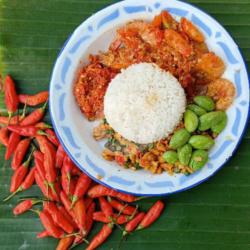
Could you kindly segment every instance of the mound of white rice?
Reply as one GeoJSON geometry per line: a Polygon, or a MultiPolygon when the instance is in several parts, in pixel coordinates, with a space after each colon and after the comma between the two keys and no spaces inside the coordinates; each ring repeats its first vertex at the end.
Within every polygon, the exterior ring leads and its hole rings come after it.
{"type": "Polygon", "coordinates": [[[173,131],[180,121],[185,110],[186,102],[186,97],[183,89],[177,79],[168,72],[164,71],[154,64],[148,63],[138,63],[131,66],[124,70],[113,79],[109,85],[104,98],[104,113],[108,123],[113,129],[125,138],[136,143],[145,144],[154,142],[168,136],[173,131]]]}

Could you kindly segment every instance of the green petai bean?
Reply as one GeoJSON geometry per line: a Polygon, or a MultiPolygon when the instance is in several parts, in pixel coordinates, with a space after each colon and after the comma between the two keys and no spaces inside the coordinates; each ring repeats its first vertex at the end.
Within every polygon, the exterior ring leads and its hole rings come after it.
{"type": "Polygon", "coordinates": [[[178,157],[181,164],[187,166],[189,163],[192,153],[192,146],[189,144],[185,144],[185,145],[181,147],[178,151],[178,157]]]}
{"type": "Polygon", "coordinates": [[[194,171],[196,171],[203,167],[206,163],[208,160],[208,152],[204,150],[195,150],[192,155],[189,165],[194,171]]]}
{"type": "Polygon", "coordinates": [[[199,120],[197,116],[194,112],[190,110],[186,110],[186,111],[184,115],[184,124],[187,131],[191,133],[195,131],[197,129],[199,122],[199,120]]]}
{"type": "Polygon", "coordinates": [[[176,149],[182,146],[187,143],[190,137],[190,133],[184,128],[182,129],[180,129],[175,132],[172,137],[169,144],[172,149],[176,149]]]}
{"type": "Polygon", "coordinates": [[[227,116],[225,112],[224,113],[223,111],[224,115],[221,120],[221,121],[215,124],[212,124],[211,128],[212,132],[216,133],[217,134],[221,133],[226,126],[227,124],[227,116]]]}
{"type": "Polygon", "coordinates": [[[199,106],[195,104],[189,104],[187,107],[187,109],[193,111],[196,115],[200,116],[206,114],[207,111],[199,106]]]}
{"type": "Polygon", "coordinates": [[[194,102],[199,106],[202,108],[203,108],[207,111],[211,111],[214,110],[215,106],[215,104],[213,100],[211,100],[213,99],[207,96],[197,96],[195,97],[194,98],[194,102]]]}
{"type": "Polygon", "coordinates": [[[163,159],[168,163],[173,164],[178,160],[178,156],[176,152],[172,150],[168,151],[166,151],[163,155],[163,159]]]}
{"type": "Polygon", "coordinates": [[[189,142],[193,148],[198,149],[209,149],[214,145],[214,141],[210,136],[200,135],[193,135],[189,140],[189,142]]]}

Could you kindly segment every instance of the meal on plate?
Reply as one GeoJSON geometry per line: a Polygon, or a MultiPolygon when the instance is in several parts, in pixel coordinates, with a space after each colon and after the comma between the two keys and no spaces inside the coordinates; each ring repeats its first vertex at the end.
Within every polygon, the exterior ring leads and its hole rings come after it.
{"type": "Polygon", "coordinates": [[[178,23],[167,11],[163,11],[150,22],[134,20],[117,29],[117,35],[110,45],[108,51],[89,56],[89,63],[83,67],[74,86],[74,94],[77,102],[82,112],[90,121],[101,119],[100,125],[94,128],[93,137],[97,140],[106,139],[105,148],[102,154],[103,158],[109,161],[116,161],[119,165],[133,170],[142,169],[148,170],[155,174],[159,174],[166,170],[169,174],[179,173],[190,174],[202,168],[208,160],[208,152],[214,144],[214,140],[227,124],[227,118],[226,111],[233,102],[236,90],[233,84],[229,80],[222,78],[225,69],[225,65],[221,58],[209,50],[205,42],[205,37],[197,27],[184,17],[178,23]]]}

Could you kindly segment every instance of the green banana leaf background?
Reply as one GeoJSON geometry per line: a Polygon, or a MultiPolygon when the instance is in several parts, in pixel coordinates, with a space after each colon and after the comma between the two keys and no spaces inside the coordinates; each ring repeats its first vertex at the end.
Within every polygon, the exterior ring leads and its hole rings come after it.
{"type": "MultiPolygon", "coordinates": [[[[132,235],[125,241],[121,242],[122,232],[117,228],[110,238],[100,249],[142,249],[147,250],[151,249],[188,250],[208,250],[212,249],[243,250],[250,249],[250,128],[249,125],[241,144],[232,159],[213,177],[206,182],[190,190],[164,198],[166,204],[166,208],[161,218],[150,228],[132,235]]],[[[48,89],[49,81],[54,62],[64,42],[74,29],[89,16],[106,6],[115,2],[114,0],[0,0],[0,70],[2,75],[11,74],[16,81],[19,92],[32,93],[48,89]]],[[[42,195],[35,185],[29,190],[19,195],[6,203],[0,202],[0,249],[4,250],[47,249],[55,249],[57,241],[51,238],[43,239],[36,239],[36,234],[41,231],[42,227],[37,216],[29,212],[16,218],[12,215],[12,209],[21,197],[42,195]]],[[[250,0],[192,0],[187,2],[194,4],[215,17],[232,35],[242,51],[247,63],[250,64],[250,0]]],[[[5,148],[0,146],[0,201],[8,195],[10,179],[12,172],[9,161],[4,160],[5,148]]],[[[142,209],[148,208],[156,199],[151,198],[140,202],[142,209]]],[[[0,100],[0,113],[4,112],[2,94],[0,100]]],[[[100,224],[95,226],[90,238],[100,229],[100,224]]],[[[81,245],[78,249],[84,249],[85,245],[81,245]]],[[[45,117],[49,122],[49,114],[45,117]]]]}

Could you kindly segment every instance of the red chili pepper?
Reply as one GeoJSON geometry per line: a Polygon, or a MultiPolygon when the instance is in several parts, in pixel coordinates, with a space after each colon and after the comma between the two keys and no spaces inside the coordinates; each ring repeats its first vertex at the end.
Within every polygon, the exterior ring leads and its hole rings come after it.
{"type": "Polygon", "coordinates": [[[22,120],[22,116],[20,115],[15,116],[11,117],[10,121],[9,118],[5,116],[0,116],[0,124],[7,125],[16,125],[22,120]]]}
{"type": "Polygon", "coordinates": [[[35,126],[36,127],[42,130],[44,130],[48,128],[52,128],[52,126],[44,122],[38,122],[40,123],[36,123],[35,126]]]}
{"type": "Polygon", "coordinates": [[[70,185],[69,188],[69,196],[72,197],[74,193],[77,182],[77,180],[75,179],[71,179],[70,185]]]}
{"type": "Polygon", "coordinates": [[[61,179],[61,184],[62,188],[66,194],[71,198],[74,193],[74,191],[76,186],[77,180],[73,179],[70,180],[70,183],[67,176],[65,172],[64,171],[60,171],[62,172],[61,179]]]}
{"type": "Polygon", "coordinates": [[[53,130],[49,129],[46,129],[45,132],[47,136],[48,139],[57,147],[58,147],[60,143],[57,138],[56,135],[53,130]]]}
{"type": "Polygon", "coordinates": [[[47,180],[43,179],[43,175],[42,177],[39,172],[36,169],[35,174],[35,180],[37,185],[38,185],[44,196],[51,200],[52,200],[51,195],[50,197],[48,191],[47,193],[46,181],[47,180]]]}
{"type": "Polygon", "coordinates": [[[40,189],[45,197],[46,197],[50,200],[57,201],[59,201],[59,199],[57,195],[58,194],[56,194],[49,189],[48,190],[47,183],[46,179],[42,177],[36,169],[35,174],[35,180],[40,189]]]}
{"type": "Polygon", "coordinates": [[[142,221],[140,223],[138,227],[137,226],[137,230],[146,228],[147,227],[151,225],[154,221],[158,219],[160,215],[164,208],[164,204],[163,202],[159,200],[152,206],[146,214],[142,221]]]}
{"type": "Polygon", "coordinates": [[[85,205],[86,209],[87,211],[89,207],[93,202],[93,199],[89,197],[86,197],[84,200],[85,205]]]}
{"type": "Polygon", "coordinates": [[[34,155],[34,161],[36,168],[40,175],[45,181],[46,179],[45,175],[46,177],[43,161],[44,163],[44,155],[39,151],[35,151],[33,155],[34,155]]]}
{"type": "MultiPolygon", "coordinates": [[[[38,174],[39,172],[40,179],[42,179],[45,186],[46,191],[47,189],[46,193],[49,193],[49,197],[53,200],[59,201],[60,186],[58,182],[55,182],[53,186],[56,192],[50,192],[52,191],[48,189],[49,185],[49,184],[46,178],[46,174],[44,166],[44,158],[43,154],[39,151],[35,151],[34,154],[35,164],[38,174]]],[[[44,193],[43,190],[42,192],[44,193]]]]}
{"type": "Polygon", "coordinates": [[[58,148],[56,154],[56,168],[61,168],[63,164],[64,159],[66,154],[61,144],[58,146],[58,148]]]}
{"type": "Polygon", "coordinates": [[[86,221],[86,234],[87,236],[90,231],[92,227],[93,223],[93,215],[95,211],[95,204],[96,203],[92,202],[87,210],[86,221]]]}
{"type": "Polygon", "coordinates": [[[124,215],[120,215],[115,219],[117,220],[115,220],[117,224],[121,225],[126,223],[130,221],[131,219],[131,217],[129,216],[124,215]]]}
{"type": "Polygon", "coordinates": [[[18,134],[22,136],[31,137],[35,137],[36,135],[43,134],[43,131],[38,128],[34,126],[23,126],[13,125],[9,125],[8,128],[9,130],[18,134]]]}
{"type": "Polygon", "coordinates": [[[50,235],[55,238],[61,238],[65,235],[64,234],[63,230],[56,226],[50,214],[46,211],[37,211],[37,212],[39,215],[41,221],[44,227],[49,234],[50,235]]]}
{"type": "Polygon", "coordinates": [[[123,201],[128,202],[132,202],[136,201],[136,197],[132,195],[121,193],[119,192],[106,187],[99,184],[94,186],[90,189],[89,188],[88,195],[92,198],[97,198],[103,196],[108,196],[115,197],[123,201]]]}
{"type": "Polygon", "coordinates": [[[71,237],[65,237],[59,240],[58,245],[57,244],[56,250],[66,250],[70,249],[70,245],[71,246],[73,242],[75,237],[73,236],[69,236],[71,237]]]}
{"type": "Polygon", "coordinates": [[[46,178],[50,183],[54,183],[56,181],[57,177],[57,175],[55,165],[55,158],[56,152],[54,148],[51,144],[49,144],[49,143],[45,145],[44,160],[44,166],[46,174],[46,178]]]}
{"type": "Polygon", "coordinates": [[[45,153],[45,146],[48,142],[50,145],[50,143],[46,137],[47,136],[41,135],[36,135],[36,136],[35,138],[38,144],[40,149],[43,154],[45,153]]]}
{"type": "Polygon", "coordinates": [[[94,212],[93,216],[93,220],[105,223],[110,223],[123,224],[127,222],[131,219],[130,216],[123,215],[119,215],[115,214],[114,213],[113,218],[108,217],[103,213],[105,212],[99,211],[98,212],[94,212]]]}
{"type": "Polygon", "coordinates": [[[114,199],[112,199],[109,197],[108,196],[108,200],[112,207],[117,210],[117,211],[123,213],[121,214],[131,215],[135,213],[137,209],[136,207],[125,205],[127,204],[122,204],[122,203],[114,199]]]}
{"type": "Polygon", "coordinates": [[[58,209],[54,202],[45,202],[44,205],[44,210],[48,212],[51,216],[54,222],[57,226],[61,228],[66,232],[70,234],[73,233],[74,229],[74,228],[70,221],[68,221],[58,209]]]}
{"type": "Polygon", "coordinates": [[[72,217],[67,211],[64,207],[65,206],[58,206],[58,209],[68,221],[70,221],[74,228],[75,229],[77,229],[78,228],[73,218],[72,217]]]}
{"type": "Polygon", "coordinates": [[[56,181],[53,186],[54,186],[55,192],[52,191],[52,195],[54,198],[55,199],[58,201],[60,201],[60,198],[61,186],[59,182],[60,181],[56,181]]]}
{"type": "Polygon", "coordinates": [[[82,172],[74,163],[71,170],[72,175],[75,176],[79,176],[83,173],[82,172]]]}
{"type": "Polygon", "coordinates": [[[19,215],[27,211],[32,208],[32,206],[38,203],[39,202],[41,201],[37,201],[32,199],[28,199],[26,200],[25,200],[19,203],[13,210],[13,214],[15,215],[19,215]]]}
{"type": "Polygon", "coordinates": [[[14,132],[12,132],[9,137],[8,144],[6,150],[5,156],[5,160],[9,160],[11,156],[14,152],[15,151],[18,144],[21,138],[20,135],[14,132]]]}
{"type": "Polygon", "coordinates": [[[18,95],[19,102],[25,104],[29,105],[30,106],[35,106],[43,103],[47,101],[49,96],[49,95],[48,91],[43,91],[38,93],[34,95],[32,95],[22,94],[18,95]]]}
{"type": "Polygon", "coordinates": [[[35,179],[35,175],[36,167],[32,167],[27,176],[21,185],[22,190],[26,190],[30,188],[34,183],[35,179]]]}
{"type": "Polygon", "coordinates": [[[93,215],[93,220],[95,221],[104,222],[102,223],[107,223],[111,222],[111,219],[106,216],[102,211],[96,211],[98,212],[94,212],[93,215]]]}
{"type": "Polygon", "coordinates": [[[20,166],[16,169],[12,177],[11,178],[10,191],[11,193],[16,191],[20,186],[25,178],[28,172],[28,167],[32,157],[32,156],[33,151],[29,156],[29,158],[20,166]]]}
{"type": "Polygon", "coordinates": [[[11,164],[13,170],[17,169],[20,165],[29,147],[30,143],[31,140],[28,138],[21,140],[18,144],[14,152],[13,158],[11,164]]]}
{"type": "Polygon", "coordinates": [[[123,236],[124,236],[129,233],[133,231],[134,231],[134,230],[139,224],[143,219],[145,217],[145,213],[143,212],[141,212],[137,214],[132,220],[127,223],[125,227],[125,231],[123,232],[123,236]]]}
{"type": "Polygon", "coordinates": [[[71,216],[74,220],[76,222],[75,214],[74,213],[72,209],[71,211],[71,202],[68,198],[66,194],[62,191],[60,193],[60,199],[66,210],[71,216]]]}
{"type": "Polygon", "coordinates": [[[8,132],[9,134],[7,127],[3,127],[5,128],[1,128],[0,131],[0,143],[1,143],[5,146],[6,146],[7,148],[9,139],[8,132]]]}
{"type": "Polygon", "coordinates": [[[32,186],[35,180],[35,173],[36,167],[33,167],[28,174],[22,183],[15,192],[14,192],[2,201],[6,201],[10,199],[15,195],[18,193],[28,189],[32,186]]]}
{"type": "Polygon", "coordinates": [[[68,156],[65,156],[63,163],[63,165],[61,169],[61,176],[62,176],[61,180],[61,184],[63,188],[63,189],[68,196],[70,193],[70,187],[72,186],[71,181],[71,171],[73,164],[71,160],[68,156]]]}
{"type": "Polygon", "coordinates": [[[101,209],[102,213],[103,212],[107,218],[112,218],[113,214],[113,209],[109,202],[103,197],[99,197],[99,202],[101,209]]]}
{"type": "Polygon", "coordinates": [[[91,179],[86,175],[83,173],[82,173],[79,178],[77,182],[74,194],[72,198],[72,206],[74,206],[74,205],[77,201],[79,199],[84,196],[88,189],[91,183],[91,179]]]}
{"type": "Polygon", "coordinates": [[[111,235],[113,227],[113,224],[111,223],[107,224],[104,224],[102,228],[98,234],[94,237],[86,249],[87,250],[93,250],[95,249],[100,245],[111,235]]]}
{"type": "Polygon", "coordinates": [[[7,74],[5,81],[5,87],[4,85],[5,93],[5,104],[8,111],[9,116],[10,118],[13,114],[13,113],[17,111],[18,106],[19,102],[15,87],[15,84],[12,78],[8,75],[7,74]]]}
{"type": "Polygon", "coordinates": [[[79,199],[75,204],[72,210],[74,214],[75,221],[77,222],[78,227],[83,234],[87,233],[86,232],[86,210],[83,199],[79,199]]]}
{"type": "Polygon", "coordinates": [[[45,230],[37,234],[37,238],[43,238],[48,237],[51,235],[45,230]]]}
{"type": "Polygon", "coordinates": [[[43,107],[37,109],[30,113],[28,116],[24,117],[24,118],[20,123],[21,126],[26,126],[33,125],[40,121],[43,117],[45,113],[47,103],[45,103],[43,107]]]}
{"type": "Polygon", "coordinates": [[[46,175],[46,179],[48,182],[48,184],[51,188],[54,193],[55,191],[54,184],[57,178],[57,174],[55,166],[55,160],[56,152],[54,146],[47,140],[45,136],[38,135],[37,134],[36,139],[39,145],[40,149],[44,155],[44,167],[46,175]]]}

